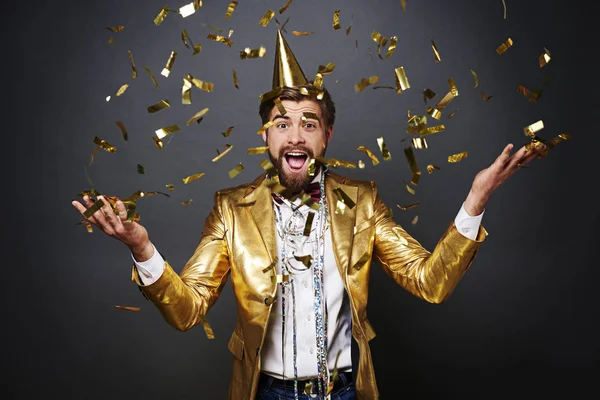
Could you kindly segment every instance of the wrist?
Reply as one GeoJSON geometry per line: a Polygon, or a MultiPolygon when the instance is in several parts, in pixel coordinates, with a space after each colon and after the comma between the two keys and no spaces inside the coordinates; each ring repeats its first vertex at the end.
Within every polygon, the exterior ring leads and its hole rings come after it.
{"type": "Polygon", "coordinates": [[[145,242],[138,245],[132,246],[131,245],[130,250],[135,260],[139,262],[143,262],[149,260],[154,254],[154,247],[149,240],[145,242]]]}
{"type": "Polygon", "coordinates": [[[466,212],[471,216],[476,216],[481,214],[485,209],[486,204],[489,198],[489,196],[471,189],[464,203],[464,207],[466,212]]]}

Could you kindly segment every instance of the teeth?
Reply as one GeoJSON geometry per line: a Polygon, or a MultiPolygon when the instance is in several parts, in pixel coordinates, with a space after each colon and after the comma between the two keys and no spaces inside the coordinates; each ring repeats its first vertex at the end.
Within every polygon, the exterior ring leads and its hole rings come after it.
{"type": "Polygon", "coordinates": [[[299,153],[291,152],[286,155],[293,156],[302,156],[305,154],[303,153],[299,153]]]}

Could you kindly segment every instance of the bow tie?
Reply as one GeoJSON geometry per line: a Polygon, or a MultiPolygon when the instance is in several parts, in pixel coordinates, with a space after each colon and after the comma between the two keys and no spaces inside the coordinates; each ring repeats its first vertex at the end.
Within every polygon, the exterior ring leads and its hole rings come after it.
{"type": "MultiPolygon", "coordinates": [[[[316,181],[311,183],[303,190],[293,193],[288,197],[293,198],[299,195],[303,192],[309,195],[313,201],[318,203],[320,201],[321,193],[320,182],[316,181]]],[[[278,204],[282,203],[281,199],[273,193],[273,198],[278,204]]]]}

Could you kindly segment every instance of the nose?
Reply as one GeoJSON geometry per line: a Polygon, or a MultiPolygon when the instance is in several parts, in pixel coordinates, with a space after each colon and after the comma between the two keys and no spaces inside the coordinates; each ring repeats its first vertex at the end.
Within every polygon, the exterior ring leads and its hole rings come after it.
{"type": "Polygon", "coordinates": [[[296,145],[300,143],[304,143],[305,140],[303,136],[303,132],[301,124],[296,124],[289,130],[288,135],[288,142],[293,145],[296,145]]]}

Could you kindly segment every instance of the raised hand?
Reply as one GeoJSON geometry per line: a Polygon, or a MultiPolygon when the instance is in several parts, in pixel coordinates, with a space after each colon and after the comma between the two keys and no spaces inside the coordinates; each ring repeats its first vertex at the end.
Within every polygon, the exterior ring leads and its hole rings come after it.
{"type": "MultiPolygon", "coordinates": [[[[127,211],[122,201],[117,199],[116,204],[117,213],[114,212],[108,200],[100,195],[97,199],[103,201],[104,205],[90,216],[87,220],[96,226],[106,234],[126,244],[133,253],[136,259],[140,261],[150,258],[153,253],[153,247],[149,240],[147,231],[143,226],[136,222],[127,220],[127,211]]],[[[95,203],[86,194],[83,198],[83,204],[78,201],[73,201],[72,205],[82,214],[95,203]]]]}
{"type": "Polygon", "coordinates": [[[476,176],[474,180],[470,191],[465,202],[465,209],[470,216],[478,215],[482,213],[489,198],[494,191],[523,166],[527,164],[535,158],[540,158],[547,147],[539,142],[535,144],[525,145],[512,155],[510,154],[514,144],[508,144],[494,162],[488,167],[479,172],[476,176]]]}

